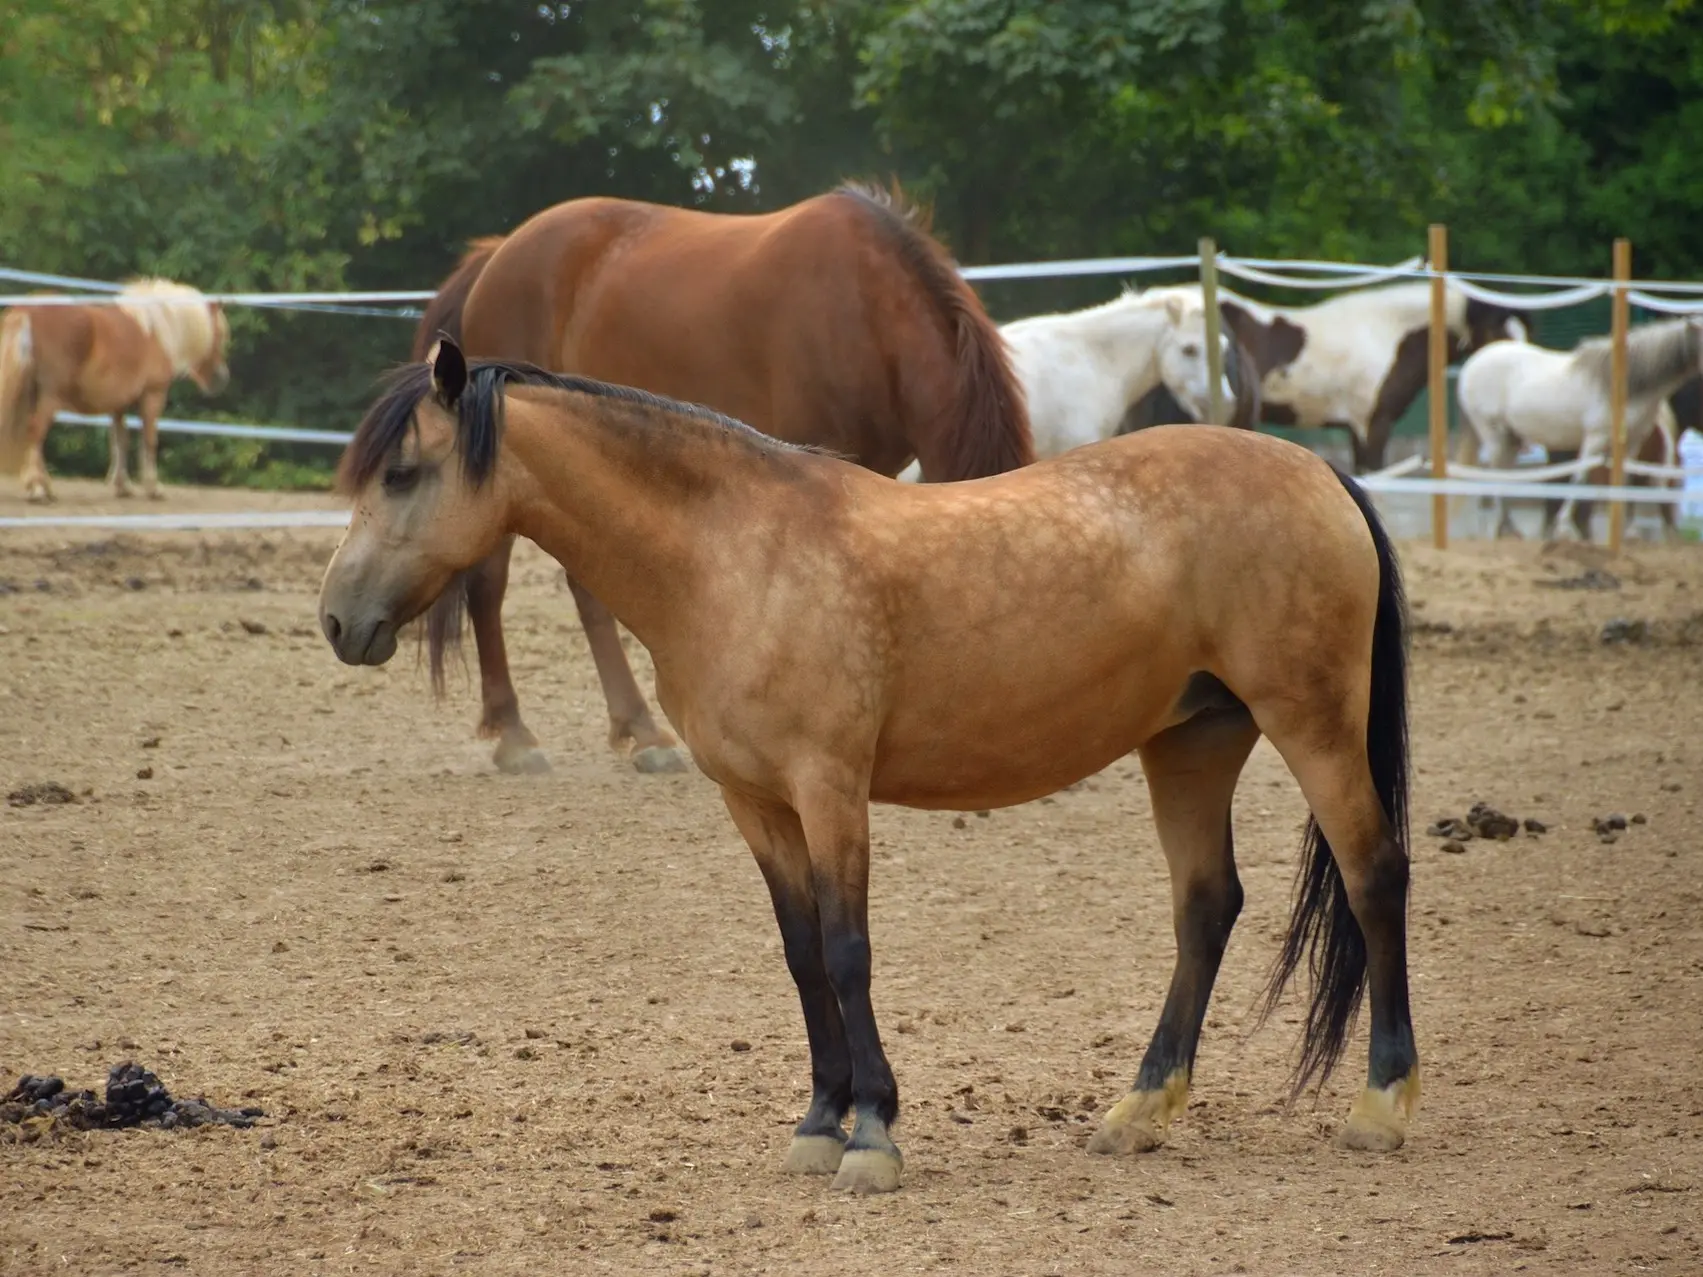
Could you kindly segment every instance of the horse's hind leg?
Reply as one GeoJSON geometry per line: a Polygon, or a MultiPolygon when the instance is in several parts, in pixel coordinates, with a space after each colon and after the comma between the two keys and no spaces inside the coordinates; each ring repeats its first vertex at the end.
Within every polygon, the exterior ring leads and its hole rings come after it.
{"type": "Polygon", "coordinates": [[[469,572],[466,589],[467,611],[474,632],[481,679],[482,714],[477,734],[499,741],[493,756],[499,770],[510,773],[539,773],[549,770],[549,763],[529,729],[522,722],[508,665],[501,616],[513,544],[512,536],[469,572]]]}
{"type": "Polygon", "coordinates": [[[58,404],[47,393],[40,393],[36,398],[26,428],[26,449],[24,463],[20,472],[26,498],[30,503],[53,501],[51,482],[46,469],[43,452],[45,437],[58,410],[58,404]]]}
{"type": "Polygon", "coordinates": [[[568,580],[601,682],[611,720],[609,743],[619,752],[629,754],[636,770],[649,773],[686,771],[686,763],[675,736],[657,724],[628,664],[613,615],[588,591],[570,576],[568,580]]]}
{"type": "Polygon", "coordinates": [[[1325,1001],[1315,1000],[1308,1024],[1309,1045],[1326,1042],[1325,1063],[1335,1051],[1358,997],[1362,970],[1372,1003],[1368,1081],[1337,1138],[1346,1147],[1384,1151],[1400,1147],[1419,1099],[1419,1073],[1410,1012],[1406,954],[1406,910],[1409,864],[1405,850],[1398,842],[1373,781],[1366,751],[1364,719],[1339,713],[1352,696],[1317,698],[1313,729],[1259,719],[1300,784],[1340,878],[1340,885],[1323,880],[1319,915],[1314,919],[1327,938],[1313,953],[1323,961],[1325,1001]]]}
{"type": "Polygon", "coordinates": [[[1259,733],[1244,708],[1208,711],[1159,735],[1140,748],[1159,837],[1170,870],[1177,957],[1166,1002],[1130,1093],[1112,1107],[1088,1145],[1090,1153],[1125,1154],[1155,1149],[1164,1142],[1171,1122],[1185,1107],[1200,1031],[1220,963],[1244,897],[1235,869],[1231,823],[1231,800],[1239,776],[1259,733]]]}
{"type": "Polygon", "coordinates": [[[109,429],[109,468],[106,479],[118,497],[130,497],[132,493],[128,475],[128,434],[125,411],[121,409],[112,414],[109,429]]]}

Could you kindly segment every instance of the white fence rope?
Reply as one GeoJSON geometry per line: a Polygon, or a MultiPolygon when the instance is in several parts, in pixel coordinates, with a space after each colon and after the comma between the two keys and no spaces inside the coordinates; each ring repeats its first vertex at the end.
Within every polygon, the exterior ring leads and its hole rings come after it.
{"type": "MultiPolygon", "coordinates": [[[[279,442],[289,442],[343,446],[353,438],[352,433],[279,426],[261,426],[235,423],[162,418],[157,423],[161,431],[191,435],[251,438],[279,442]]],[[[110,417],[73,413],[59,413],[56,422],[90,426],[110,426],[110,417]]],[[[140,431],[140,419],[132,415],[126,417],[126,425],[130,431],[140,431]]]]}
{"type": "Polygon", "coordinates": [[[210,531],[215,530],[317,528],[340,528],[348,525],[348,512],[332,510],[308,510],[304,511],[268,511],[148,514],[144,515],[53,515],[0,517],[0,529],[31,529],[72,528],[145,531],[152,530],[210,531]]]}

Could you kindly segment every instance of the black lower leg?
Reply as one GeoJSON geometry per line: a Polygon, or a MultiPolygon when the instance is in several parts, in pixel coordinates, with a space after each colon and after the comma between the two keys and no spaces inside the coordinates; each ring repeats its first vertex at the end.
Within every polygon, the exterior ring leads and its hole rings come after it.
{"type": "Polygon", "coordinates": [[[1371,1016],[1368,1085],[1376,1090],[1411,1075],[1418,1061],[1411,1020],[1406,957],[1406,903],[1409,873],[1408,858],[1392,837],[1385,837],[1375,855],[1362,896],[1355,909],[1366,943],[1371,1016]]]}
{"type": "Polygon", "coordinates": [[[788,890],[785,884],[769,880],[771,898],[782,938],[787,964],[798,991],[811,1054],[812,1096],[810,1107],[796,1129],[797,1136],[830,1136],[843,1139],[842,1122],[851,1105],[853,1070],[840,1008],[823,961],[822,933],[813,897],[788,890]]]}
{"type": "Polygon", "coordinates": [[[892,1148],[886,1129],[896,1121],[898,1110],[897,1084],[883,1051],[870,998],[871,953],[863,907],[850,908],[842,901],[821,900],[824,964],[843,1019],[852,1072],[852,1099],[857,1113],[849,1148],[892,1148]]]}
{"type": "Polygon", "coordinates": [[[1169,992],[1157,1027],[1144,1057],[1133,1088],[1138,1091],[1161,1091],[1180,1069],[1186,1079],[1192,1070],[1205,1013],[1227,943],[1243,903],[1243,892],[1234,870],[1231,837],[1227,822],[1225,841],[1228,878],[1191,885],[1178,910],[1175,925],[1178,955],[1169,992]]]}

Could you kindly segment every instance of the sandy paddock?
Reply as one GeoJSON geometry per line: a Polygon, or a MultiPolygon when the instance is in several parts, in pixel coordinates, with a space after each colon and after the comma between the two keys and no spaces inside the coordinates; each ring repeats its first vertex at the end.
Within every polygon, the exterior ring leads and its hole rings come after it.
{"type": "MultiPolygon", "coordinates": [[[[808,1091],[803,1030],[759,876],[702,776],[639,776],[607,752],[596,680],[559,571],[530,546],[519,553],[507,614],[522,703],[556,765],[548,777],[498,777],[471,731],[476,693],[464,682],[439,706],[409,656],[378,672],[340,667],[314,629],[315,591],[334,533],[0,532],[0,791],[54,780],[81,796],[75,804],[0,807],[0,1072],[56,1073],[94,1087],[124,1057],[152,1066],[175,1092],[266,1108],[260,1129],[67,1134],[0,1146],[0,1272],[389,1273],[1402,1273],[1703,1272],[1703,549],[1640,548],[1625,557],[1515,545],[1404,549],[1416,611],[1413,984],[1426,1094],[1407,1148],[1386,1157],[1342,1152],[1329,1143],[1363,1068],[1364,1038],[1321,1097],[1284,1104],[1294,1005],[1256,1034],[1251,1009],[1285,916],[1303,812],[1294,784],[1262,744],[1238,794],[1237,841],[1248,902],[1210,1012],[1191,1108],[1164,1151],[1125,1161],[1085,1155],[1091,1124],[1133,1077],[1172,962],[1167,885],[1133,759],[1051,799],[983,818],[876,809],[873,878],[876,1001],[902,1092],[906,1187],[885,1200],[846,1200],[776,1170],[808,1091]],[[1549,833],[1444,854],[1423,826],[1481,799],[1549,823],[1549,833]],[[1646,817],[1608,845],[1591,824],[1610,811],[1646,817]],[[1553,588],[1592,569],[1613,574],[1618,589],[1553,588]],[[1600,641],[1613,619],[1645,623],[1625,644],[1600,641]]],[[[164,507],[303,508],[323,499],[177,492],[164,507]]],[[[118,509],[89,484],[61,483],[64,511],[118,509]]]]}

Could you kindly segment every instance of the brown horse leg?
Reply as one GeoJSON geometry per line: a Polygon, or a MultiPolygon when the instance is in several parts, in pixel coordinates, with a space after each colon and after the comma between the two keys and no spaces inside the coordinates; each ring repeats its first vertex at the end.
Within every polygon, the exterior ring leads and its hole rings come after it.
{"type": "Polygon", "coordinates": [[[629,753],[635,769],[648,773],[687,771],[686,761],[674,735],[657,725],[628,664],[613,615],[572,577],[567,578],[575,601],[604,692],[611,721],[609,740],[616,752],[629,753]]]}
{"type": "Polygon", "coordinates": [[[45,394],[39,394],[35,401],[26,429],[26,450],[24,463],[20,472],[27,501],[34,503],[53,501],[52,488],[43,457],[44,440],[58,410],[58,404],[45,394]]]}
{"type": "Polygon", "coordinates": [[[109,430],[109,469],[105,480],[112,485],[116,496],[126,499],[132,495],[128,474],[128,435],[124,410],[120,409],[112,414],[109,430]]]}
{"type": "Polygon", "coordinates": [[[847,1139],[841,1125],[852,1104],[853,1071],[841,1011],[824,964],[823,936],[807,844],[798,817],[790,808],[761,803],[724,788],[724,804],[752,850],[768,886],[788,965],[800,998],[811,1055],[812,1097],[808,1110],[796,1128],[783,1169],[791,1173],[831,1175],[839,1171],[847,1139]]]}
{"type": "Polygon", "coordinates": [[[144,495],[149,499],[157,500],[162,498],[158,481],[158,422],[165,403],[165,392],[145,394],[141,402],[139,411],[142,421],[140,469],[144,495]]]}
{"type": "Polygon", "coordinates": [[[469,573],[466,587],[467,609],[474,633],[481,678],[482,714],[478,729],[480,737],[498,739],[493,761],[500,771],[511,773],[542,773],[550,767],[533,734],[522,723],[508,665],[501,616],[513,543],[511,536],[469,573]]]}
{"type": "Polygon", "coordinates": [[[1141,747],[1140,754],[1151,797],[1155,823],[1170,872],[1177,957],[1166,1002],[1131,1091],[1111,1109],[1087,1146],[1090,1153],[1123,1154],[1152,1150],[1164,1143],[1172,1120],[1184,1111],[1200,1032],[1220,963],[1244,898],[1235,867],[1230,813],[1233,791],[1259,733],[1245,709],[1209,711],[1165,731],[1141,747]]]}
{"type": "Polygon", "coordinates": [[[841,1012],[852,1071],[851,1097],[856,1118],[832,1187],[836,1190],[864,1193],[892,1191],[900,1185],[903,1159],[889,1132],[898,1115],[898,1087],[883,1050],[870,997],[871,961],[867,908],[869,853],[868,807],[860,785],[845,783],[812,786],[796,805],[808,847],[821,931],[824,968],[841,1012]]]}
{"type": "Polygon", "coordinates": [[[1364,939],[1371,1020],[1368,1080],[1337,1140],[1346,1147],[1384,1152],[1400,1147],[1419,1098],[1419,1070],[1410,1012],[1406,954],[1406,904],[1409,875],[1408,855],[1397,841],[1371,779],[1363,735],[1346,726],[1324,738],[1315,732],[1300,735],[1271,734],[1273,741],[1292,770],[1330,848],[1345,889],[1348,905],[1364,939]]]}

